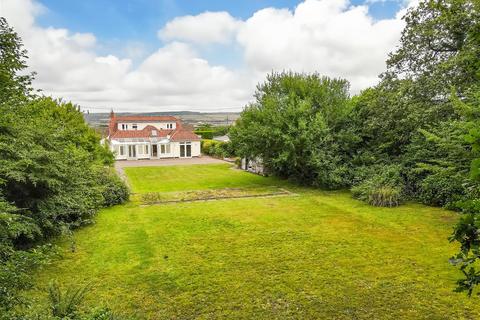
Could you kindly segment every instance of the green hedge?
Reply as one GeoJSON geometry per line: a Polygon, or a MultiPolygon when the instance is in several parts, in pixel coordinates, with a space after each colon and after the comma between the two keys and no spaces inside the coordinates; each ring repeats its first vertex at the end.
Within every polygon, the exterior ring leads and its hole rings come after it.
{"type": "Polygon", "coordinates": [[[201,141],[201,146],[202,154],[209,155],[215,157],[221,158],[230,157],[234,156],[234,151],[231,143],[224,142],[207,139],[205,139],[201,141]]]}
{"type": "Polygon", "coordinates": [[[210,130],[209,131],[203,130],[197,130],[196,129],[195,134],[200,135],[202,139],[213,139],[214,133],[214,131],[210,130]]]}

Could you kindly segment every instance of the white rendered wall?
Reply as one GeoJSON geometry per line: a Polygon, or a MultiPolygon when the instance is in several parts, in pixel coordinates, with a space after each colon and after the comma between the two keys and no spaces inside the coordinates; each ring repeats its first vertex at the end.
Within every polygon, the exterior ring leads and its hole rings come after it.
{"type": "Polygon", "coordinates": [[[192,141],[192,156],[195,157],[200,156],[201,154],[201,145],[200,141],[192,141]]]}
{"type": "Polygon", "coordinates": [[[173,142],[171,143],[172,153],[172,157],[180,157],[180,146],[179,142],[173,142]]]}
{"type": "MultiPolygon", "coordinates": [[[[124,160],[147,159],[170,158],[180,158],[180,142],[170,142],[170,153],[161,154],[161,143],[156,144],[157,146],[157,157],[152,156],[152,143],[115,142],[114,144],[110,143],[110,149],[114,154],[116,160],[124,160]],[[128,145],[135,145],[136,151],[136,158],[128,158],[128,145]],[[120,156],[120,146],[124,146],[124,154],[120,156]],[[144,153],[144,146],[148,144],[148,153],[144,153]]],[[[197,157],[201,155],[201,145],[200,141],[191,141],[191,157],[197,157]]]]}

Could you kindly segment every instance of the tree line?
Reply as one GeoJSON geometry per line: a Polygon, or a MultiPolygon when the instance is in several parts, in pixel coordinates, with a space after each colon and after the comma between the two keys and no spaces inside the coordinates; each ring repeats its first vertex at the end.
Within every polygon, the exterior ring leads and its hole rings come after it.
{"type": "MultiPolygon", "coordinates": [[[[56,299],[57,307],[37,313],[29,308],[30,302],[22,293],[32,287],[32,274],[35,268],[47,262],[54,251],[48,243],[57,236],[69,236],[73,229],[92,223],[96,213],[101,208],[121,203],[128,199],[129,192],[126,186],[112,170],[113,156],[109,149],[100,143],[100,136],[84,122],[83,115],[75,105],[43,96],[32,88],[33,75],[26,72],[27,53],[23,48],[21,40],[4,18],[0,18],[0,319],[58,319],[67,316],[71,319],[109,319],[109,313],[103,309],[91,317],[78,315],[74,305],[56,299]]],[[[51,292],[58,292],[58,286],[53,286],[51,292]]],[[[78,299],[79,295],[72,295],[71,299],[78,299]]]]}
{"type": "Polygon", "coordinates": [[[386,70],[380,76],[380,83],[353,97],[349,97],[349,84],[346,80],[326,77],[316,74],[285,72],[269,74],[265,82],[258,85],[254,102],[246,106],[235,126],[229,132],[235,152],[241,157],[260,158],[269,173],[305,184],[328,189],[350,188],[352,196],[378,206],[396,206],[408,200],[459,211],[463,214],[450,239],[459,243],[462,250],[450,260],[465,274],[458,282],[458,290],[465,290],[471,295],[474,288],[480,281],[480,273],[474,266],[480,255],[479,221],[480,205],[480,2],[473,0],[425,0],[404,15],[406,26],[402,32],[399,47],[389,55],[386,70]]]}

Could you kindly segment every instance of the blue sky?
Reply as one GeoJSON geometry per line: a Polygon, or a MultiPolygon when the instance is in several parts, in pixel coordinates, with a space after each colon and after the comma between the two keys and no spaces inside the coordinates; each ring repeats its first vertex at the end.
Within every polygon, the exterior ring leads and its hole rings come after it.
{"type": "MultiPolygon", "coordinates": [[[[179,16],[190,15],[196,15],[206,11],[228,11],[233,17],[245,20],[252,16],[256,11],[269,7],[294,9],[302,1],[294,0],[159,0],[90,0],[75,1],[54,0],[39,0],[48,10],[38,18],[39,25],[46,27],[66,28],[75,32],[87,32],[92,33],[107,46],[104,50],[114,50],[126,42],[142,44],[148,53],[154,50],[162,43],[157,36],[157,31],[163,27],[167,22],[179,16]]],[[[351,0],[350,3],[354,5],[369,4],[369,14],[376,19],[394,18],[395,14],[401,7],[402,2],[398,0],[379,0],[375,1],[351,0]]],[[[206,50],[202,53],[208,58],[212,58],[219,63],[230,64],[234,61],[239,61],[234,57],[239,53],[232,47],[219,50],[206,50]],[[227,50],[229,58],[225,58],[227,50]]],[[[121,51],[116,53],[121,55],[121,51]]]]}

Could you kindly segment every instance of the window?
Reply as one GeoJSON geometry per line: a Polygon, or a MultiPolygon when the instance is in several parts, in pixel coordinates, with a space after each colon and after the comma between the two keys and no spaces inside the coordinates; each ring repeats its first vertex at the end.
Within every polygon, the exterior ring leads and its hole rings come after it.
{"type": "Polygon", "coordinates": [[[165,154],[165,146],[163,143],[161,146],[161,154],[165,154]]]}
{"type": "Polygon", "coordinates": [[[138,153],[145,155],[149,154],[149,146],[147,145],[139,145],[138,148],[138,153]]]}
{"type": "Polygon", "coordinates": [[[157,130],[152,130],[151,132],[152,136],[157,136],[157,130]]]}
{"type": "Polygon", "coordinates": [[[167,123],[167,129],[173,129],[173,124],[171,123],[167,123]]]}
{"type": "Polygon", "coordinates": [[[180,157],[191,157],[191,150],[192,152],[191,142],[187,141],[188,142],[184,142],[180,143],[180,157]]]}
{"type": "Polygon", "coordinates": [[[122,130],[127,130],[128,129],[128,125],[126,124],[122,124],[122,130]]]}
{"type": "Polygon", "coordinates": [[[170,154],[170,144],[167,144],[166,147],[166,153],[170,154]]]}
{"type": "Polygon", "coordinates": [[[125,148],[124,150],[125,147],[124,146],[120,146],[119,149],[119,155],[123,156],[125,153],[125,148]]]}
{"type": "Polygon", "coordinates": [[[133,130],[137,130],[138,127],[137,124],[132,124],[132,128],[133,130]]]}

